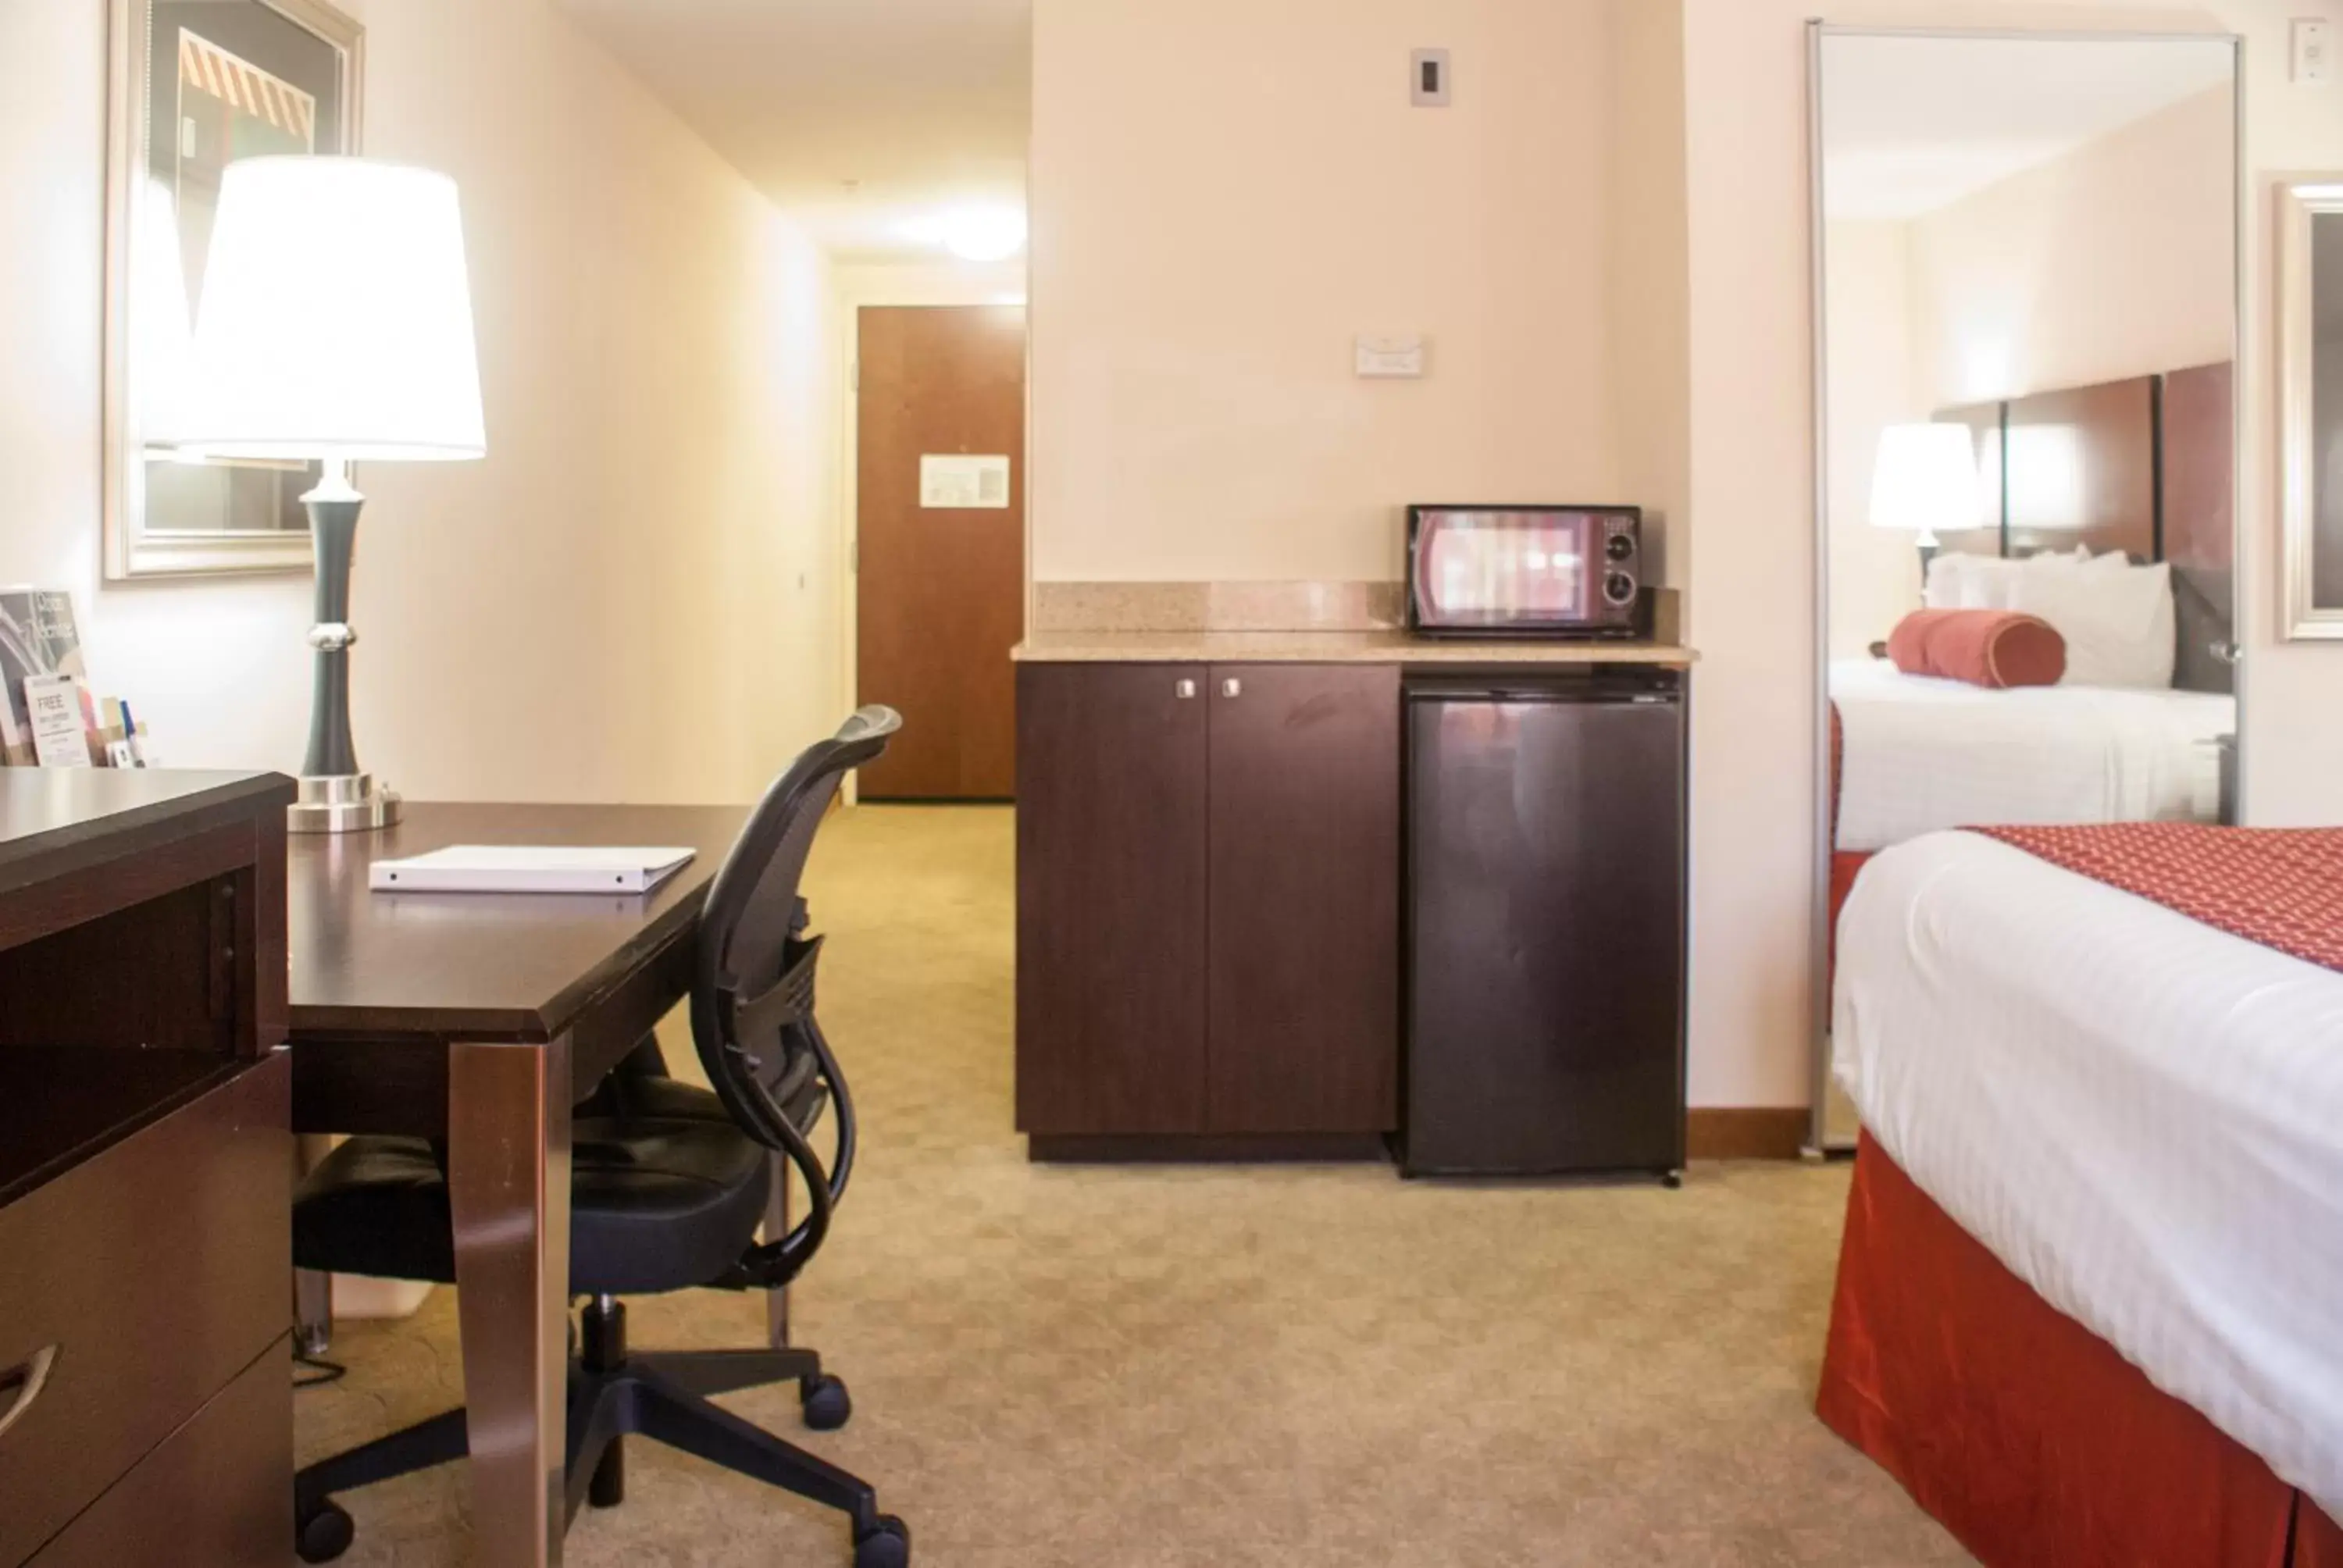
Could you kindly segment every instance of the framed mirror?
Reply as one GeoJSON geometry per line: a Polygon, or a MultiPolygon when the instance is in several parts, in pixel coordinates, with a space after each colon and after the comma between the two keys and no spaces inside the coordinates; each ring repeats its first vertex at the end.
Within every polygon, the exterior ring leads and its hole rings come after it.
{"type": "MultiPolygon", "coordinates": [[[[1869,859],[1944,829],[1987,826],[2234,819],[2237,721],[2235,580],[2239,47],[2233,35],[1865,30],[1816,25],[1810,35],[1815,418],[1816,694],[1814,1146],[1852,1147],[1857,1117],[1831,1073],[1831,1021],[1842,921],[1864,918],[1861,880],[1869,859]]],[[[2334,635],[2343,635],[2343,467],[2333,498],[2334,635]]],[[[2306,397],[2305,418],[2333,413],[2331,445],[2343,463],[2343,331],[2338,331],[2334,407],[2306,397]]],[[[2343,232],[2333,233],[2333,316],[2343,328],[2343,232]]]]}
{"type": "Polygon", "coordinates": [[[2343,175],[2286,182],[2278,188],[2279,278],[2278,323],[2281,390],[2281,502],[2285,538],[2286,635],[2291,639],[2343,639],[2343,175]]]}
{"type": "Polygon", "coordinates": [[[316,481],[316,465],[184,458],[163,441],[188,351],[221,174],[229,163],[257,156],[355,154],[358,148],[363,37],[359,25],[320,0],[111,0],[105,397],[104,566],[108,579],[205,573],[307,570],[313,561],[307,517],[297,498],[316,481]]]}

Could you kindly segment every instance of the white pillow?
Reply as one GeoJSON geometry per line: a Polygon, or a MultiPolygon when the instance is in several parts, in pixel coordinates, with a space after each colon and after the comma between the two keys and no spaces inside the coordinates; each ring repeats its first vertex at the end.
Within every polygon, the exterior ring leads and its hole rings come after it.
{"type": "Polygon", "coordinates": [[[2130,563],[2120,551],[2093,557],[2087,547],[2078,547],[2071,552],[2041,551],[2023,558],[2009,558],[1959,552],[1943,552],[1932,558],[1925,579],[1923,603],[1932,608],[2010,609],[2013,586],[2023,575],[2122,568],[2130,563]]]}
{"type": "Polygon", "coordinates": [[[2024,572],[2016,580],[2007,608],[2044,618],[2059,632],[2066,646],[2066,668],[2061,685],[2098,687],[2167,689],[2172,685],[2177,636],[2168,564],[2136,568],[2118,556],[2096,558],[2087,568],[2024,572]]]}
{"type": "Polygon", "coordinates": [[[2007,583],[2021,564],[2016,561],[1962,552],[1943,552],[1931,559],[1924,585],[1924,604],[1930,608],[2006,608],[2007,583]]]}
{"type": "Polygon", "coordinates": [[[1928,561],[1924,582],[1923,603],[1928,608],[1962,608],[1961,601],[1967,570],[1972,563],[1991,558],[1954,551],[1942,551],[1928,561]]]}

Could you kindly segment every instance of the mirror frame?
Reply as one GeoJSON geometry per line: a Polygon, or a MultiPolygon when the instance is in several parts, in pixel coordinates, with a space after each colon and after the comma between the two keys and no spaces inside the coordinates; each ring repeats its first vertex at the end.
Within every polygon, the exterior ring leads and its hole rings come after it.
{"type": "Polygon", "coordinates": [[[2278,291],[2275,313],[2280,399],[2280,513],[2283,530],[2285,637],[2288,640],[2343,639],[2343,607],[2318,608],[2314,597],[2318,488],[2314,394],[2316,362],[2316,278],[2313,219],[2320,216],[2343,215],[2343,175],[2287,178],[2276,185],[2278,291]]]}
{"type": "MultiPolygon", "coordinates": [[[[136,375],[132,362],[138,259],[154,241],[138,195],[149,136],[146,88],[152,65],[151,0],[109,0],[103,391],[103,569],[106,581],[178,576],[309,571],[315,559],[308,529],[216,531],[148,529],[144,514],[143,446],[130,392],[136,375]]],[[[364,27],[322,0],[252,0],[335,47],[342,57],[342,146],[357,155],[363,121],[364,27]]]]}
{"type": "MultiPolygon", "coordinates": [[[[1831,1140],[1828,1118],[1831,1079],[1832,970],[1831,869],[1834,847],[1828,641],[1830,598],[1828,538],[1829,489],[1826,273],[1823,99],[1825,43],[1831,37],[1887,37],[2061,42],[2163,42],[2226,45],[2231,52],[2232,283],[2232,429],[2239,439],[2231,483],[2234,558],[2241,567],[2232,589],[2234,625],[2244,628],[2248,579],[2241,568],[2255,557],[2246,549],[2244,388],[2258,359],[2247,341],[2247,225],[2251,209],[2246,157],[2247,55],[2244,35],[2233,32],[1938,27],[1835,25],[1817,19],[1806,23],[1806,117],[1809,226],[1811,519],[1808,544],[1813,553],[1813,865],[1809,970],[1812,997],[1807,1159],[1853,1151],[1852,1141],[1831,1140]]],[[[2248,697],[2247,672],[2240,658],[2236,694],[2241,706],[2248,697]]],[[[2343,638],[2343,611],[2334,628],[2316,635],[2343,638]]],[[[2245,748],[2242,723],[2236,733],[2241,770],[2245,748]]],[[[2343,205],[2343,176],[2332,186],[2343,205]]]]}

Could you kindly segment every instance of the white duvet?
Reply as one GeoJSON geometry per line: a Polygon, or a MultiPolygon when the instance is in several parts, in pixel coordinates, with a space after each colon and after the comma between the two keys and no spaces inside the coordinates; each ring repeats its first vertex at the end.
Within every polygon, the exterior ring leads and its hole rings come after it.
{"type": "Polygon", "coordinates": [[[2220,759],[2214,741],[2235,727],[2235,700],[2227,695],[2170,689],[2057,686],[2002,690],[1900,673],[1885,659],[1834,660],[1829,674],[1831,698],[1841,718],[1843,746],[1836,849],[1872,851],[1932,831],[1962,826],[2079,824],[2134,820],[2217,819],[2220,759]]]}
{"type": "Polygon", "coordinates": [[[1935,1201],[2040,1293],[2314,1498],[2331,1517],[2343,1517],[2343,976],[2233,937],[1976,834],[1941,832],[1890,849],[1866,864],[1839,921],[1834,1019],[1835,1069],[1870,1134],[1935,1201]]]}

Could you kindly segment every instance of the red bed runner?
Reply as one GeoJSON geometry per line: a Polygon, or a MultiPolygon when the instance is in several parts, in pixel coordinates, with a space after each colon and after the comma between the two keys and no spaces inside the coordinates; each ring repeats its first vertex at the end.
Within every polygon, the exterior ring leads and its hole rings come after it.
{"type": "Polygon", "coordinates": [[[2051,1306],[1931,1201],[1867,1136],[1856,1157],[1817,1409],[1824,1422],[1888,1472],[1988,1568],[2337,1568],[2335,1527],[2253,1455],[2183,1402],[2157,1389],[2112,1346],[2051,1306]]]}
{"type": "Polygon", "coordinates": [[[2256,829],[2173,822],[2140,822],[2073,827],[1999,827],[1973,829],[2065,869],[2167,907],[2197,921],[2322,967],[2343,971],[2343,829],[2256,829]]]}

